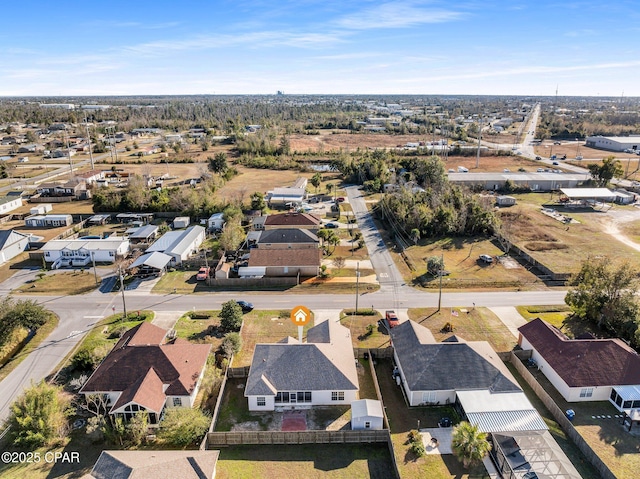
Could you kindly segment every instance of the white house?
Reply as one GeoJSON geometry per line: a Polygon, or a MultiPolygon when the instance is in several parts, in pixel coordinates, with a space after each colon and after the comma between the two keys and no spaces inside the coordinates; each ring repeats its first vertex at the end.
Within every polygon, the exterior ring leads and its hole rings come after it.
{"type": "Polygon", "coordinates": [[[97,263],[114,263],[117,259],[125,256],[130,251],[130,244],[129,239],[120,237],[111,237],[103,239],[74,239],[52,240],[46,243],[41,249],[44,254],[44,258],[47,263],[51,263],[53,270],[65,266],[76,266],[80,267],[89,265],[94,261],[97,263]]]}
{"type": "Polygon", "coordinates": [[[167,232],[162,236],[145,251],[148,253],[159,251],[173,257],[172,264],[180,264],[198,251],[199,246],[203,243],[206,238],[206,233],[204,228],[198,225],[194,225],[184,230],[167,232]]]}
{"type": "Polygon", "coordinates": [[[13,230],[0,230],[0,264],[7,262],[26,250],[29,244],[29,236],[23,234],[13,230]]]}
{"type": "Polygon", "coordinates": [[[21,196],[17,195],[8,195],[0,198],[0,215],[4,215],[22,206],[22,200],[21,196]]]}
{"type": "Polygon", "coordinates": [[[25,218],[25,227],[38,227],[43,228],[54,227],[71,226],[73,223],[73,219],[71,215],[52,215],[40,215],[32,216],[25,218]]]}
{"type": "Polygon", "coordinates": [[[349,330],[337,322],[328,319],[308,330],[306,343],[299,343],[296,339],[289,337],[276,344],[256,344],[251,366],[245,389],[249,411],[272,411],[278,408],[307,408],[318,405],[341,405],[350,404],[357,399],[359,385],[349,330]]]}
{"type": "Polygon", "coordinates": [[[381,402],[377,400],[365,399],[353,401],[351,405],[351,430],[379,430],[383,429],[383,414],[381,402]]]}
{"type": "Polygon", "coordinates": [[[569,339],[557,329],[540,319],[535,319],[519,328],[519,344],[523,350],[531,350],[533,360],[537,363],[538,367],[554,386],[567,402],[598,401],[610,401],[619,411],[632,408],[640,408],[640,355],[620,339],[569,339]]]}
{"type": "Polygon", "coordinates": [[[278,187],[267,193],[267,200],[271,206],[285,206],[289,203],[301,204],[306,197],[306,191],[304,188],[278,187]]]}
{"type": "Polygon", "coordinates": [[[211,346],[206,344],[193,344],[181,339],[177,339],[169,343],[164,343],[167,331],[148,322],[144,322],[125,333],[80,390],[80,394],[91,395],[105,395],[110,414],[129,420],[140,411],[148,413],[150,424],[157,424],[165,408],[178,407],[193,407],[201,383],[211,346]]]}
{"type": "Polygon", "coordinates": [[[207,227],[209,231],[221,231],[223,228],[225,222],[224,217],[224,213],[214,213],[208,218],[207,223],[207,227]]]}

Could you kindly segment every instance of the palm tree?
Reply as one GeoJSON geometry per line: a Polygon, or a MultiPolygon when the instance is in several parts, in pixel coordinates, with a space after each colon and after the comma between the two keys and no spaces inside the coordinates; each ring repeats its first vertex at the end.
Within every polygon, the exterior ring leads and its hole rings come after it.
{"type": "Polygon", "coordinates": [[[411,230],[411,236],[414,243],[415,245],[418,242],[421,236],[420,230],[417,228],[415,228],[411,230]]]}
{"type": "Polygon", "coordinates": [[[464,467],[468,468],[473,465],[478,464],[488,454],[491,449],[491,445],[487,440],[487,433],[481,432],[477,426],[464,421],[454,427],[452,434],[452,447],[454,455],[463,462],[464,467]]]}

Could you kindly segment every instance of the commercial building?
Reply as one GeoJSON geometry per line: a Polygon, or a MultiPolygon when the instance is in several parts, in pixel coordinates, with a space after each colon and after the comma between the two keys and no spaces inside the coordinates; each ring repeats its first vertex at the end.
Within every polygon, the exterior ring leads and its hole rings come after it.
{"type": "Polygon", "coordinates": [[[611,136],[606,137],[604,136],[590,136],[592,137],[587,137],[585,143],[587,147],[622,152],[629,149],[629,150],[640,151],[640,136],[617,137],[611,136]]]}

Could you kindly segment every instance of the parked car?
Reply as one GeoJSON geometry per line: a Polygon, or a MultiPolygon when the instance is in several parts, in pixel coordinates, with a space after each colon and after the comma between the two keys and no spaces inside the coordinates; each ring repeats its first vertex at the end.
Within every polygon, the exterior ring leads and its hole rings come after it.
{"type": "Polygon", "coordinates": [[[481,262],[488,263],[488,264],[493,263],[493,257],[490,255],[486,254],[482,254],[478,257],[481,262]]]}
{"type": "Polygon", "coordinates": [[[241,307],[243,313],[247,313],[252,311],[254,308],[253,304],[242,300],[238,301],[235,302],[241,307]]]}
{"type": "Polygon", "coordinates": [[[577,155],[576,158],[576,160],[583,160],[583,156],[581,155],[577,155]]]}
{"type": "Polygon", "coordinates": [[[335,200],[340,203],[341,203],[345,201],[345,198],[343,197],[339,197],[335,200]]]}
{"type": "Polygon", "coordinates": [[[199,270],[196,276],[196,280],[198,281],[202,281],[206,280],[209,276],[210,272],[210,267],[202,266],[199,270]]]}
{"type": "Polygon", "coordinates": [[[539,156],[537,156],[536,155],[535,160],[541,160],[543,159],[539,156]]]}
{"type": "Polygon", "coordinates": [[[388,329],[393,328],[399,325],[399,321],[395,311],[391,310],[387,310],[385,313],[385,317],[384,322],[388,329]]]}
{"type": "Polygon", "coordinates": [[[556,145],[561,145],[561,142],[559,141],[554,141],[553,144],[556,145]]]}
{"type": "Polygon", "coordinates": [[[559,162],[555,161],[553,161],[552,164],[557,166],[558,164],[559,166],[559,162]]]}
{"type": "Polygon", "coordinates": [[[543,168],[539,168],[538,167],[537,172],[544,172],[544,169],[543,168]]]}
{"type": "Polygon", "coordinates": [[[325,224],[325,228],[333,229],[338,228],[340,227],[335,223],[330,222],[325,224]]]}
{"type": "Polygon", "coordinates": [[[511,171],[507,168],[504,168],[503,171],[504,173],[508,173],[511,171]]]}

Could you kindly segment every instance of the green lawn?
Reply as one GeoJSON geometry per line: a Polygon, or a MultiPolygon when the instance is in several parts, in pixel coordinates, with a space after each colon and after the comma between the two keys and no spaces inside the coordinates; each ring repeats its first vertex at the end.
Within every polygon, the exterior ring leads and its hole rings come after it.
{"type": "Polygon", "coordinates": [[[552,305],[548,306],[519,306],[515,309],[528,321],[539,318],[554,326],[560,330],[563,326],[566,318],[570,315],[571,311],[570,307],[565,305],[552,305]]]}
{"type": "MultiPolygon", "coordinates": [[[[275,343],[289,336],[298,339],[298,327],[291,322],[289,310],[276,311],[270,310],[253,311],[244,315],[244,320],[241,332],[242,342],[242,347],[240,352],[234,356],[232,366],[237,367],[250,365],[256,343],[275,343]]],[[[313,323],[311,320],[308,325],[303,328],[303,338],[306,338],[306,332],[313,323]]]]}
{"type": "Polygon", "coordinates": [[[312,444],[308,445],[262,446],[236,446],[221,449],[216,475],[216,479],[248,479],[285,477],[294,478],[367,479],[371,478],[390,479],[394,477],[393,467],[387,445],[355,444],[312,444]]]}
{"type": "Polygon", "coordinates": [[[389,346],[389,337],[385,328],[380,326],[378,323],[382,316],[376,310],[374,315],[345,315],[343,311],[341,314],[341,324],[349,328],[351,332],[352,343],[354,347],[361,348],[380,348],[389,346]],[[366,329],[370,325],[375,328],[370,332],[366,329]]]}
{"type": "Polygon", "coordinates": [[[215,331],[220,325],[220,321],[218,315],[220,311],[195,311],[199,315],[209,314],[209,319],[199,319],[201,316],[196,316],[197,319],[191,319],[190,313],[183,315],[177,322],[174,327],[177,337],[189,340],[191,342],[212,344],[214,352],[220,345],[224,336],[221,332],[216,335],[208,334],[215,331]]]}
{"type": "Polygon", "coordinates": [[[512,350],[516,344],[516,339],[498,317],[493,314],[488,308],[468,308],[443,308],[438,313],[437,308],[414,308],[408,310],[409,318],[428,328],[432,333],[437,341],[441,341],[453,334],[457,335],[468,341],[488,341],[495,351],[502,352],[512,350]],[[446,332],[443,328],[447,322],[453,326],[453,332],[446,332]]]}
{"type": "MultiPolygon", "coordinates": [[[[58,273],[49,273],[40,279],[30,282],[19,287],[16,291],[32,294],[63,295],[73,295],[86,293],[95,289],[98,287],[93,273],[81,270],[75,270],[73,271],[58,273]]],[[[101,278],[98,278],[99,283],[101,278]]]]}

